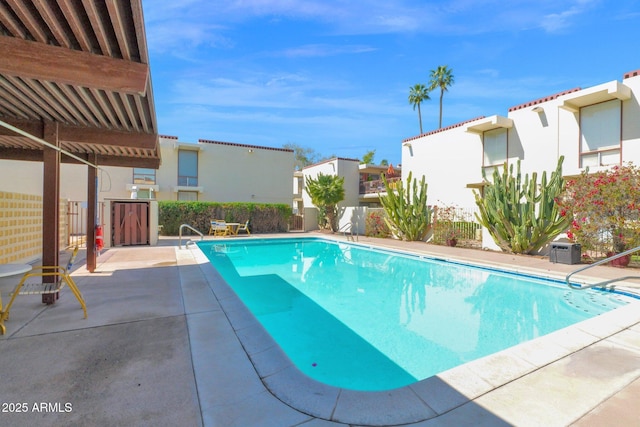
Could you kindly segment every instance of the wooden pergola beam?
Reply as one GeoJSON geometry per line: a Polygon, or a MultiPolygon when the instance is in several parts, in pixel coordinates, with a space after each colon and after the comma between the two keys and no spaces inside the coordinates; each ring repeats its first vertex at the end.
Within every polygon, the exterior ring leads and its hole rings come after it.
{"type": "MultiPolygon", "coordinates": [[[[142,157],[129,157],[102,155],[96,155],[97,166],[107,166],[124,167],[139,168],[158,169],[160,165],[160,159],[151,157],[147,158],[142,157]]],[[[62,163],[69,164],[82,164],[76,160],[63,155],[62,158],[62,163]]],[[[93,154],[75,154],[79,157],[90,162],[93,154]]],[[[25,158],[15,160],[38,160],[35,157],[31,159],[25,158]]]]}
{"type": "MultiPolygon", "coordinates": [[[[100,166],[109,166],[124,167],[141,168],[158,169],[160,165],[160,159],[151,157],[147,158],[97,155],[97,164],[100,166]]],[[[26,161],[42,162],[44,158],[43,150],[29,150],[14,148],[6,148],[0,147],[0,159],[26,161]]],[[[64,155],[62,155],[61,163],[72,164],[82,164],[77,160],[64,155]]],[[[76,153],[77,157],[90,161],[90,155],[76,153]]]]}
{"type": "MultiPolygon", "coordinates": [[[[42,138],[43,136],[43,122],[39,120],[37,121],[28,120],[16,119],[5,117],[0,117],[0,120],[13,126],[21,130],[37,137],[42,138]]],[[[0,136],[16,136],[16,133],[4,127],[0,127],[0,136]]]]}
{"type": "MultiPolygon", "coordinates": [[[[62,124],[58,124],[58,139],[63,142],[102,145],[107,145],[119,147],[128,147],[144,149],[155,149],[158,139],[157,135],[145,133],[135,133],[108,129],[81,127],[62,124]]],[[[1,120],[28,133],[37,137],[42,137],[42,123],[39,121],[34,121],[4,118],[0,117],[1,120]]],[[[3,127],[0,127],[0,136],[15,136],[15,133],[3,127]]]]}
{"type": "Polygon", "coordinates": [[[0,159],[12,160],[27,161],[32,161],[43,162],[43,150],[27,150],[20,148],[6,148],[0,147],[0,159]]]}
{"type": "Polygon", "coordinates": [[[149,72],[149,65],[141,63],[123,60],[36,42],[29,41],[13,37],[0,37],[0,50],[3,58],[0,62],[0,74],[4,74],[78,86],[137,95],[146,95],[149,72]]]}
{"type": "Polygon", "coordinates": [[[126,167],[139,168],[158,169],[160,165],[160,159],[151,157],[147,158],[135,157],[128,157],[102,156],[98,155],[98,166],[111,166],[126,167]]]}
{"type": "MultiPolygon", "coordinates": [[[[86,264],[87,270],[91,273],[95,272],[97,261],[97,249],[95,244],[96,240],[97,212],[98,193],[97,188],[97,170],[92,167],[88,167],[87,172],[88,177],[87,184],[87,216],[86,220],[87,226],[86,239],[87,237],[86,252],[87,259],[86,264]]],[[[95,164],[97,161],[96,155],[92,154],[89,157],[89,161],[95,164]]]]}
{"type": "Polygon", "coordinates": [[[124,131],[93,128],[66,126],[61,126],[59,139],[64,142],[75,142],[88,143],[98,145],[107,145],[121,147],[129,147],[145,149],[155,149],[158,139],[157,135],[142,133],[122,132],[124,131]]]}
{"type": "MultiPolygon", "coordinates": [[[[60,229],[60,211],[59,207],[60,197],[60,171],[61,153],[52,148],[45,147],[43,151],[43,190],[42,259],[42,266],[55,266],[59,265],[59,255],[60,247],[59,243],[60,229]]],[[[54,146],[59,147],[59,142],[57,137],[58,129],[57,123],[53,122],[44,122],[43,139],[54,146]]],[[[42,294],[42,302],[48,304],[54,304],[59,294],[42,294]]],[[[52,283],[56,277],[44,277],[44,283],[52,283]]]]}

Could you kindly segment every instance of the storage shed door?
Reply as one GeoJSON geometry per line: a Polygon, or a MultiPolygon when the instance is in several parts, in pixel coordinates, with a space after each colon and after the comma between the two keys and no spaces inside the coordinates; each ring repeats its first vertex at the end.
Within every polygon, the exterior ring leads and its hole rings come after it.
{"type": "Polygon", "coordinates": [[[149,204],[146,202],[112,202],[112,246],[142,245],[149,245],[149,204]]]}

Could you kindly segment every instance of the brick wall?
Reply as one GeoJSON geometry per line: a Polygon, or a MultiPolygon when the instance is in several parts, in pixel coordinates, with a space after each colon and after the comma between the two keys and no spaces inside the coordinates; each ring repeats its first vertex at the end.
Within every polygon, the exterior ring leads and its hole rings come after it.
{"type": "MultiPolygon", "coordinates": [[[[0,192],[0,263],[15,263],[30,262],[42,257],[42,196],[7,192],[0,192]]],[[[66,200],[60,200],[60,247],[65,248],[67,243],[66,214],[66,200]]]]}

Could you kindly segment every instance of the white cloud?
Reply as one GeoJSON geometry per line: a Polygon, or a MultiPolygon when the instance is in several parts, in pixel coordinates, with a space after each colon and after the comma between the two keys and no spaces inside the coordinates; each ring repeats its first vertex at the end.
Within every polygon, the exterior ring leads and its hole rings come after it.
{"type": "Polygon", "coordinates": [[[300,101],[296,100],[295,92],[286,86],[253,82],[240,81],[222,78],[218,78],[207,81],[199,80],[178,80],[174,87],[175,96],[173,100],[174,103],[203,105],[223,107],[266,108],[290,109],[299,107],[300,101]]]}
{"type": "Polygon", "coordinates": [[[542,21],[540,24],[542,28],[548,32],[557,32],[571,25],[570,18],[580,13],[575,7],[570,9],[559,13],[555,13],[544,16],[542,21]]]}
{"type": "Polygon", "coordinates": [[[320,17],[329,16],[336,11],[331,1],[288,0],[236,0],[226,2],[226,11],[230,13],[258,16],[271,15],[275,16],[280,15],[287,16],[310,17],[320,17]]]}
{"type": "Polygon", "coordinates": [[[558,12],[545,15],[542,19],[540,25],[545,31],[553,33],[560,31],[573,25],[574,24],[573,19],[587,12],[596,2],[592,0],[575,0],[571,6],[558,12]]]}
{"type": "MultiPolygon", "coordinates": [[[[269,18],[274,22],[285,19],[316,23],[315,32],[323,31],[325,35],[352,35],[400,33],[450,35],[465,35],[537,28],[541,28],[548,32],[557,32],[570,27],[576,19],[597,4],[598,0],[540,0],[534,3],[521,0],[506,2],[495,0],[458,0],[443,4],[418,0],[398,0],[386,2],[371,0],[204,0],[193,0],[176,2],[172,0],[155,0],[145,4],[145,15],[150,49],[164,53],[171,51],[184,56],[184,50],[200,46],[223,48],[234,46],[233,31],[257,19],[269,18]]],[[[343,51],[331,46],[318,44],[292,48],[283,54],[294,56],[321,56],[350,53],[349,49],[367,49],[367,46],[345,46],[343,51]]],[[[243,31],[252,31],[250,26],[243,31]]]]}
{"type": "Polygon", "coordinates": [[[279,56],[279,55],[287,57],[324,57],[348,54],[354,54],[371,52],[377,49],[373,47],[364,45],[340,45],[318,44],[309,44],[304,46],[295,47],[278,52],[275,52],[274,55],[279,56]]]}
{"type": "Polygon", "coordinates": [[[338,81],[315,79],[295,74],[279,74],[270,76],[268,75],[240,80],[232,78],[196,79],[183,79],[176,81],[173,87],[173,96],[170,102],[174,104],[208,106],[217,108],[250,110],[265,109],[287,110],[290,116],[292,109],[307,115],[312,111],[340,111],[342,115],[392,116],[405,114],[408,107],[401,103],[405,98],[385,98],[375,93],[365,96],[354,96],[347,86],[338,81]]]}
{"type": "Polygon", "coordinates": [[[172,21],[170,25],[162,25],[150,26],[147,35],[148,44],[151,51],[160,53],[173,52],[180,56],[184,56],[187,51],[191,51],[202,46],[209,47],[220,47],[229,48],[233,46],[233,41],[221,35],[224,27],[210,24],[202,24],[186,21],[172,21]],[[176,28],[180,28],[179,35],[177,35],[176,28]]]}

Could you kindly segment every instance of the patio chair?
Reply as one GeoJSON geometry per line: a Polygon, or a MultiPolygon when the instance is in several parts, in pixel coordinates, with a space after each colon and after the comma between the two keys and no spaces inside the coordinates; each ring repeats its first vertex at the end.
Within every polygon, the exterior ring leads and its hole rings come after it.
{"type": "Polygon", "coordinates": [[[210,225],[209,234],[209,235],[213,235],[215,237],[221,236],[225,236],[229,233],[229,229],[225,221],[223,220],[212,220],[210,225]]]}
{"type": "Polygon", "coordinates": [[[245,223],[245,224],[238,226],[236,233],[237,235],[240,231],[244,231],[249,235],[251,234],[248,227],[249,225],[249,221],[248,219],[245,223]]]}
{"type": "Polygon", "coordinates": [[[78,247],[75,247],[66,267],[58,266],[34,266],[31,271],[26,272],[11,294],[11,298],[4,309],[0,306],[0,332],[4,335],[6,331],[4,321],[9,319],[9,312],[12,305],[18,295],[32,295],[55,294],[54,300],[59,298],[59,293],[65,285],[68,285],[74,295],[79,302],[84,312],[84,318],[87,318],[87,311],[86,304],[77,286],[71,277],[69,273],[78,253],[78,247]],[[49,282],[45,282],[44,277],[54,278],[49,282]],[[34,279],[37,279],[37,282],[27,283],[34,279]]]}

